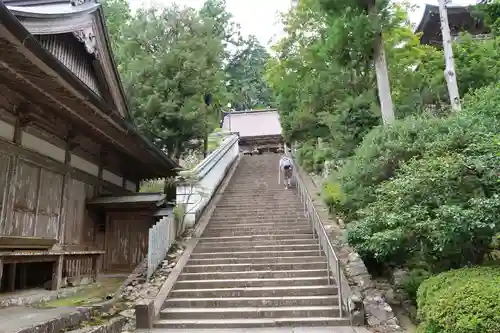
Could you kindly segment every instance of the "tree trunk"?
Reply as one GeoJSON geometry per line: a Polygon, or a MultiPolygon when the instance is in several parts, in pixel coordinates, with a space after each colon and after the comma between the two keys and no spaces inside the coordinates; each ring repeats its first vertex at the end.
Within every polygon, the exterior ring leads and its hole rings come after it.
{"type": "Polygon", "coordinates": [[[446,0],[438,0],[440,16],[442,37],[443,39],[443,47],[445,59],[445,69],[444,74],[447,84],[448,91],[450,99],[450,103],[453,111],[459,111],[461,108],[460,99],[456,77],[452,45],[452,40],[448,20],[446,0]]]}
{"type": "MultiPolygon", "coordinates": [[[[382,32],[380,31],[376,37],[374,48],[374,59],[376,74],[378,92],[380,103],[382,119],[385,126],[394,122],[395,118],[391,93],[388,70],[385,54],[382,32]]],[[[369,13],[373,16],[374,22],[378,22],[378,13],[374,2],[370,4],[369,13]]],[[[376,28],[380,30],[380,27],[376,28]]]]}

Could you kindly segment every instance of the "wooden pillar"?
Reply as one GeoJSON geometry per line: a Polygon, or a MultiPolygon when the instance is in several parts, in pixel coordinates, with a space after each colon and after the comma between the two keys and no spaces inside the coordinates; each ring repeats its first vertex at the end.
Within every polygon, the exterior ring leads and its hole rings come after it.
{"type": "Polygon", "coordinates": [[[2,289],[3,271],[4,269],[4,259],[0,257],[0,292],[2,289]]]}
{"type": "Polygon", "coordinates": [[[104,151],[102,149],[99,153],[99,157],[98,174],[99,185],[95,188],[94,192],[95,196],[99,196],[100,195],[102,191],[101,189],[101,185],[100,185],[103,178],[103,171],[105,163],[105,160],[106,156],[104,151]]]}
{"type": "Polygon", "coordinates": [[[100,272],[101,262],[101,254],[97,254],[92,257],[92,277],[94,282],[98,281],[99,276],[100,272]]]}
{"type": "Polygon", "coordinates": [[[15,292],[16,272],[17,263],[13,263],[8,266],[9,268],[7,273],[8,275],[9,280],[8,281],[7,291],[11,292],[15,292]]]}
{"type": "Polygon", "coordinates": [[[61,288],[62,280],[62,275],[64,260],[64,255],[59,255],[54,263],[52,277],[51,290],[58,290],[61,288]]]}
{"type": "Polygon", "coordinates": [[[66,167],[65,172],[63,176],[62,187],[60,201],[60,205],[58,227],[58,240],[59,244],[64,244],[65,223],[67,200],[65,201],[68,191],[70,176],[71,151],[77,147],[77,145],[75,142],[75,137],[71,129],[68,133],[66,140],[65,155],[65,159],[64,163],[66,167]]]}
{"type": "Polygon", "coordinates": [[[20,264],[20,277],[19,275],[20,281],[20,286],[19,286],[22,290],[26,289],[27,279],[27,264],[20,264]]]}

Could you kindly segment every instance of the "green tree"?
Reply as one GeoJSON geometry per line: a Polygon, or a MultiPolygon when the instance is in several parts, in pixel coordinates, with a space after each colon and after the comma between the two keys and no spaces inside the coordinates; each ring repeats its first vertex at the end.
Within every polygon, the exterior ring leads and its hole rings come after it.
{"type": "Polygon", "coordinates": [[[267,51],[253,35],[247,38],[242,40],[236,52],[230,55],[225,70],[228,90],[231,95],[231,103],[233,108],[238,110],[274,106],[273,95],[264,77],[267,63],[269,59],[269,54],[267,51]]]}
{"type": "Polygon", "coordinates": [[[206,132],[214,127],[218,119],[218,110],[227,103],[227,92],[223,81],[224,77],[223,67],[224,47],[221,37],[214,27],[214,19],[191,8],[168,7],[140,10],[127,21],[119,21],[118,17],[124,17],[123,4],[118,0],[107,4],[110,32],[115,34],[117,57],[121,74],[135,121],[138,126],[154,143],[177,160],[185,150],[193,146],[197,146],[206,136],[206,132]],[[206,93],[211,93],[213,102],[210,108],[205,108],[204,97],[206,93]]]}
{"type": "Polygon", "coordinates": [[[382,119],[384,124],[392,123],[395,119],[389,81],[389,75],[386,60],[383,33],[385,27],[390,24],[391,8],[388,0],[317,0],[323,10],[327,13],[335,38],[332,43],[336,45],[331,49],[339,61],[345,65],[353,62],[364,64],[369,60],[373,60],[376,76],[378,97],[381,108],[382,119]]]}

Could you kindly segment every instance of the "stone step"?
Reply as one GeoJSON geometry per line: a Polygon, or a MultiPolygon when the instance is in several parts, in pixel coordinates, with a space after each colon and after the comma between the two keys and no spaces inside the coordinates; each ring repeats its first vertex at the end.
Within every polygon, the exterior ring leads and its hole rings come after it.
{"type": "Polygon", "coordinates": [[[213,272],[191,273],[182,273],[179,277],[177,281],[196,280],[209,280],[232,279],[240,279],[244,278],[251,279],[280,279],[289,278],[312,277],[317,277],[326,276],[326,270],[316,270],[282,270],[254,271],[226,272],[213,272]]]}
{"type": "Polygon", "coordinates": [[[307,257],[317,255],[321,255],[321,253],[317,248],[311,250],[289,251],[246,251],[214,252],[192,253],[191,256],[192,259],[224,258],[255,258],[253,259],[261,258],[276,257],[274,258],[285,257],[307,257]]]}
{"type": "Polygon", "coordinates": [[[267,318],[245,319],[226,319],[222,320],[218,319],[206,320],[199,320],[195,319],[189,320],[160,320],[154,324],[156,328],[185,328],[204,329],[217,328],[221,329],[226,328],[254,328],[277,327],[313,327],[336,326],[347,326],[351,324],[348,318],[324,317],[294,317],[292,318],[267,318]]]}
{"type": "Polygon", "coordinates": [[[312,234],[312,227],[304,223],[303,225],[293,227],[282,224],[276,227],[257,226],[253,227],[241,226],[243,227],[230,227],[232,226],[224,227],[213,227],[209,226],[203,233],[235,233],[242,234],[259,232],[262,233],[284,233],[288,232],[299,233],[308,233],[309,230],[312,234]]]}
{"type": "Polygon", "coordinates": [[[189,265],[212,265],[219,264],[219,265],[251,263],[258,264],[283,263],[299,263],[311,261],[312,262],[326,261],[325,256],[321,256],[315,255],[316,256],[284,257],[278,257],[256,258],[236,258],[232,257],[226,258],[217,258],[195,259],[191,258],[188,262],[189,265]]]}
{"type": "MultiPolygon", "coordinates": [[[[204,237],[218,237],[216,236],[223,237],[238,236],[259,235],[266,234],[266,230],[257,229],[247,230],[240,229],[238,230],[216,231],[208,230],[204,231],[202,235],[204,237]]],[[[296,235],[302,235],[313,234],[312,228],[306,228],[281,229],[279,230],[273,229],[268,230],[268,234],[273,236],[282,235],[286,235],[292,233],[296,235]]]]}
{"type": "Polygon", "coordinates": [[[261,246],[269,246],[292,245],[299,244],[304,245],[306,244],[317,245],[318,243],[317,239],[310,237],[309,238],[297,239],[273,240],[259,241],[260,240],[253,241],[249,240],[237,241],[218,241],[220,242],[212,241],[200,241],[195,249],[207,248],[220,247],[234,248],[238,247],[261,246]]]}
{"type": "Polygon", "coordinates": [[[215,242],[238,241],[262,241],[264,242],[272,240],[284,240],[303,239],[308,238],[313,239],[312,233],[304,234],[293,234],[287,233],[289,234],[278,234],[280,235],[272,234],[254,234],[250,235],[230,236],[213,236],[207,237],[203,235],[200,239],[200,242],[204,241],[215,242]]]}
{"type": "Polygon", "coordinates": [[[220,221],[211,221],[208,225],[207,230],[208,228],[215,229],[226,229],[231,228],[235,229],[242,228],[281,228],[285,227],[288,228],[292,228],[311,227],[310,221],[295,221],[291,222],[287,221],[283,221],[275,222],[277,221],[267,222],[261,222],[249,221],[245,223],[240,222],[220,221]]]}
{"type": "Polygon", "coordinates": [[[213,217],[210,221],[209,226],[216,225],[233,225],[237,226],[247,224],[257,224],[280,225],[296,224],[300,223],[303,225],[310,225],[309,220],[303,217],[299,216],[290,217],[282,216],[256,216],[236,217],[228,215],[226,216],[221,216],[213,217]]]}
{"type": "Polygon", "coordinates": [[[324,259],[316,262],[312,261],[295,263],[269,263],[265,264],[245,263],[219,265],[221,264],[206,265],[185,265],[183,272],[190,273],[228,272],[253,271],[269,271],[292,270],[312,270],[317,269],[326,270],[327,268],[326,261],[324,259]]]}
{"type": "MultiPolygon", "coordinates": [[[[255,190],[260,188],[257,186],[252,186],[251,184],[244,182],[236,183],[231,184],[227,187],[223,193],[224,197],[229,197],[233,198],[245,195],[257,197],[271,197],[275,195],[281,195],[285,194],[290,195],[295,193],[291,191],[287,191],[280,185],[276,185],[280,188],[269,188],[265,191],[255,192],[255,190]]],[[[267,181],[260,181],[265,183],[267,181]]]]}
{"type": "Polygon", "coordinates": [[[180,319],[238,319],[261,318],[305,317],[340,317],[340,311],[338,306],[306,306],[286,307],[232,307],[222,308],[218,307],[212,308],[205,307],[201,308],[189,307],[191,308],[165,308],[160,313],[160,319],[169,319],[173,320],[180,319]]]}
{"type": "Polygon", "coordinates": [[[201,289],[173,289],[171,292],[171,298],[212,298],[235,297],[281,297],[304,296],[311,296],[338,295],[338,288],[334,285],[303,285],[299,286],[281,286],[259,287],[209,288],[201,289]]]}
{"type": "Polygon", "coordinates": [[[304,244],[297,242],[297,244],[271,245],[263,245],[247,244],[249,245],[234,244],[230,246],[220,246],[223,244],[218,244],[214,246],[206,247],[208,246],[198,246],[194,249],[194,253],[228,252],[266,251],[290,251],[313,250],[318,250],[319,244],[315,242],[311,242],[308,244],[304,244]]]}
{"type": "Polygon", "coordinates": [[[337,295],[321,295],[319,296],[296,296],[274,297],[233,297],[211,298],[171,298],[166,301],[165,305],[170,308],[175,307],[183,308],[200,307],[207,307],[211,308],[220,307],[266,307],[289,306],[336,306],[340,303],[337,295]]]}
{"type": "Polygon", "coordinates": [[[216,209],[224,209],[228,210],[235,209],[240,209],[249,210],[257,208],[263,210],[267,208],[270,209],[278,208],[283,209],[297,209],[297,204],[300,203],[300,200],[288,200],[278,201],[282,198],[268,198],[270,199],[254,198],[247,198],[253,200],[249,202],[227,201],[219,201],[217,205],[216,204],[216,209]],[[258,200],[262,201],[263,205],[256,206],[254,201],[258,200]]]}
{"type": "Polygon", "coordinates": [[[173,289],[202,289],[225,288],[255,287],[278,286],[311,286],[328,285],[328,278],[325,276],[318,276],[316,277],[284,278],[266,278],[258,279],[260,278],[252,279],[247,278],[241,279],[231,279],[209,280],[191,280],[177,281],[173,289]]]}
{"type": "Polygon", "coordinates": [[[230,221],[235,223],[242,222],[248,223],[249,222],[272,222],[276,221],[291,222],[299,222],[310,221],[301,210],[301,212],[278,214],[276,214],[268,212],[260,214],[255,212],[240,213],[236,214],[230,212],[220,213],[221,212],[212,215],[211,221],[216,221],[221,222],[226,221],[230,221]]]}
{"type": "Polygon", "coordinates": [[[236,199],[232,198],[231,197],[231,201],[222,199],[217,203],[216,209],[225,209],[223,210],[240,209],[248,210],[255,209],[272,209],[279,208],[283,210],[286,209],[296,210],[302,207],[302,204],[299,199],[295,197],[296,195],[292,193],[293,197],[264,197],[242,196],[236,199]]]}
{"type": "Polygon", "coordinates": [[[230,209],[221,209],[217,208],[212,216],[217,217],[224,216],[243,217],[247,216],[264,217],[270,216],[271,217],[304,217],[304,209],[300,207],[295,207],[292,211],[291,209],[275,207],[276,208],[260,209],[256,208],[250,209],[240,209],[236,208],[230,209]]]}

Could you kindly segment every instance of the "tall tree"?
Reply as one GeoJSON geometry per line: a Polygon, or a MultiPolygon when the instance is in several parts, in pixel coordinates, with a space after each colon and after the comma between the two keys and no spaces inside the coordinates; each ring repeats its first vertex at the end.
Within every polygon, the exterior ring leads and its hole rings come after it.
{"type": "Polygon", "coordinates": [[[274,106],[273,95],[264,77],[267,63],[269,59],[269,54],[266,50],[254,36],[250,36],[242,41],[241,45],[238,49],[228,60],[225,70],[228,90],[231,95],[231,103],[233,108],[239,110],[274,106]]]}
{"type": "MultiPolygon", "coordinates": [[[[202,141],[208,128],[214,127],[218,117],[215,111],[227,103],[222,66],[224,46],[220,36],[214,32],[214,23],[195,9],[173,6],[166,8],[153,8],[140,10],[122,25],[118,28],[114,28],[116,21],[110,20],[111,31],[119,34],[116,50],[120,71],[131,107],[134,119],[139,128],[156,144],[174,158],[178,160],[184,151],[202,141]],[[212,104],[210,108],[205,108],[204,97],[206,93],[212,94],[212,104]]],[[[120,0],[114,0],[107,8],[108,17],[118,17],[122,8],[120,0]]]]}
{"type": "Polygon", "coordinates": [[[452,41],[448,20],[447,5],[447,0],[438,0],[440,17],[442,37],[443,41],[443,45],[445,60],[445,76],[447,84],[450,101],[452,109],[456,111],[460,110],[460,99],[458,87],[453,54],[452,41]]]}
{"type": "Polygon", "coordinates": [[[347,61],[355,61],[361,58],[372,58],[375,66],[379,100],[381,108],[382,118],[384,124],[391,124],[395,119],[389,81],[389,75],[386,60],[385,49],[382,32],[388,16],[389,4],[389,0],[318,0],[321,6],[328,14],[332,20],[342,21],[342,24],[337,24],[338,34],[343,35],[339,37],[339,50],[343,57],[347,61]]]}

